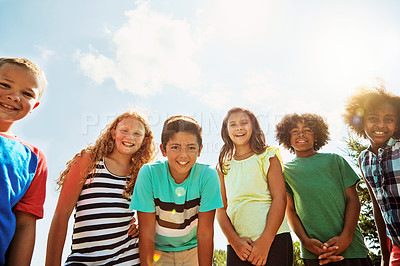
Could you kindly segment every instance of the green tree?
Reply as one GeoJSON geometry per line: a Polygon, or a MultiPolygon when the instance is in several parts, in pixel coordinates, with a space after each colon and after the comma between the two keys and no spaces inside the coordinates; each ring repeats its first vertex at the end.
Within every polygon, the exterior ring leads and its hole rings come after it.
{"type": "Polygon", "coordinates": [[[296,266],[304,266],[304,264],[300,256],[301,252],[300,247],[300,243],[299,241],[295,241],[293,244],[293,254],[294,252],[293,265],[296,266]]]}
{"type": "MultiPolygon", "coordinates": [[[[380,265],[380,249],[378,237],[373,216],[373,209],[371,199],[367,188],[365,183],[363,179],[357,184],[357,189],[361,204],[361,209],[359,223],[360,228],[370,250],[370,254],[369,254],[374,265],[380,265]]],[[[345,152],[352,161],[358,170],[359,166],[358,158],[361,152],[369,147],[361,143],[361,141],[349,133],[347,139],[345,140],[346,146],[345,152]]]]}
{"type": "Polygon", "coordinates": [[[225,266],[226,264],[226,251],[222,250],[214,250],[213,257],[213,266],[225,266]]]}

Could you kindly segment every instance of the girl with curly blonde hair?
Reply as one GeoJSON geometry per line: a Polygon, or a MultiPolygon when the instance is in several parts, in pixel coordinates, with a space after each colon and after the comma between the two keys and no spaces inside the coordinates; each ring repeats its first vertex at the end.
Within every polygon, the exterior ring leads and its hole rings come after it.
{"type": "Polygon", "coordinates": [[[138,242],[138,231],[135,224],[134,212],[128,208],[138,172],[141,166],[153,160],[155,147],[151,130],[148,122],[135,112],[127,112],[120,115],[103,130],[95,144],[84,149],[68,162],[57,183],[61,191],[49,232],[47,248],[46,265],[61,265],[62,253],[67,231],[69,217],[75,207],[75,220],[72,239],[71,253],[68,257],[65,265],[74,265],[81,262],[87,265],[104,265],[108,264],[129,265],[139,265],[138,242]]]}

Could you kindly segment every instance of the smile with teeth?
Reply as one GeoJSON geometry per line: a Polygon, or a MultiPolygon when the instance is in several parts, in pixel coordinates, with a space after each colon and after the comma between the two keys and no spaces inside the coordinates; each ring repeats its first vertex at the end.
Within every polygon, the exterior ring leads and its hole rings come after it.
{"type": "Polygon", "coordinates": [[[9,105],[2,103],[0,103],[1,106],[8,109],[13,110],[17,110],[17,108],[15,108],[9,105]]]}
{"type": "Polygon", "coordinates": [[[122,142],[123,145],[129,147],[133,147],[134,145],[134,143],[122,142]]]}
{"type": "Polygon", "coordinates": [[[245,135],[245,133],[239,133],[235,135],[237,137],[241,137],[245,135]]]}
{"type": "Polygon", "coordinates": [[[374,134],[378,135],[382,135],[386,133],[382,131],[375,131],[374,134]]]}
{"type": "Polygon", "coordinates": [[[178,163],[179,164],[183,166],[188,164],[190,162],[186,161],[186,162],[181,161],[177,161],[178,163]]]}

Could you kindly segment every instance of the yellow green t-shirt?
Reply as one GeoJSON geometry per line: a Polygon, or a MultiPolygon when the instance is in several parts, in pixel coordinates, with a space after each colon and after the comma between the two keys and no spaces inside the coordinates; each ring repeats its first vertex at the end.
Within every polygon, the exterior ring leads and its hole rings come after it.
{"type": "MultiPolygon", "coordinates": [[[[238,161],[234,159],[230,161],[227,175],[225,177],[225,182],[228,206],[227,209],[227,214],[235,230],[240,237],[248,237],[255,241],[261,235],[265,228],[267,216],[272,200],[269,189],[267,175],[270,164],[269,159],[276,155],[280,161],[281,159],[278,148],[272,147],[268,147],[264,153],[260,154],[256,154],[246,159],[238,161]]],[[[278,234],[291,231],[290,230],[285,217],[282,224],[277,233],[278,234]]]]}

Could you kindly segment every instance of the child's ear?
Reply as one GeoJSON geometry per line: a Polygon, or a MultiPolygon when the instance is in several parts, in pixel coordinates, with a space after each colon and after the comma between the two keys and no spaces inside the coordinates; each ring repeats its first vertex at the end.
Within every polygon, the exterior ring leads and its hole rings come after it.
{"type": "Polygon", "coordinates": [[[199,149],[198,156],[199,158],[203,147],[203,145],[201,145],[201,146],[199,149]]]}
{"type": "Polygon", "coordinates": [[[160,149],[163,156],[166,157],[167,155],[167,154],[164,148],[163,144],[160,144],[160,149]]]}

